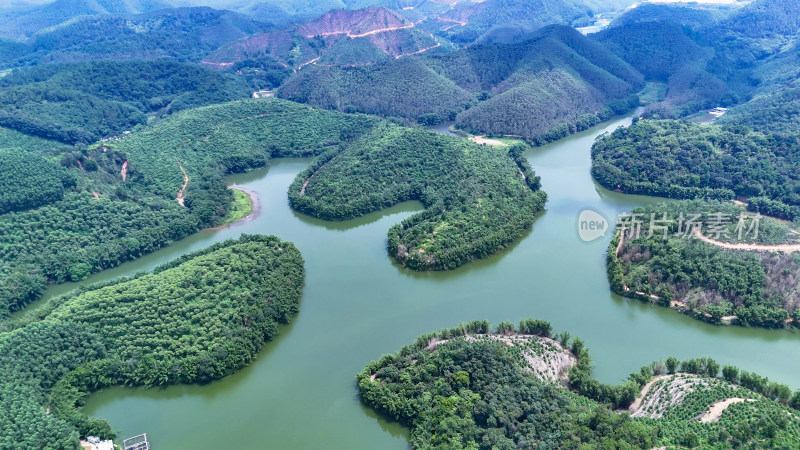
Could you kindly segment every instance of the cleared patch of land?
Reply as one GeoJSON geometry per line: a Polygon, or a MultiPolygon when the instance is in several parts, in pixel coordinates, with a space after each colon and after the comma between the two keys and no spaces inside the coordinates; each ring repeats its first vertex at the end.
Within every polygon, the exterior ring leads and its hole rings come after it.
{"type": "Polygon", "coordinates": [[[494,146],[498,146],[505,147],[509,145],[497,139],[488,138],[484,136],[475,136],[468,139],[471,141],[480,144],[484,144],[494,146]]]}
{"type": "Polygon", "coordinates": [[[729,398],[724,400],[719,401],[713,404],[707,412],[700,418],[700,422],[704,423],[715,422],[719,420],[723,412],[730,406],[737,403],[746,402],[751,402],[755,401],[754,399],[734,398],[729,398]]]}

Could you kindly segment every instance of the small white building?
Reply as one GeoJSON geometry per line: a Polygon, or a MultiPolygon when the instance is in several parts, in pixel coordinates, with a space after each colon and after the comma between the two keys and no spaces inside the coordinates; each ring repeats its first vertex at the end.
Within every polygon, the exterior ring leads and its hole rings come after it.
{"type": "Polygon", "coordinates": [[[114,444],[112,440],[102,440],[95,436],[87,436],[86,440],[79,441],[81,446],[84,450],[115,450],[114,444]]]}
{"type": "Polygon", "coordinates": [[[268,89],[264,89],[257,91],[253,92],[252,97],[252,98],[256,99],[261,98],[270,98],[275,96],[275,94],[272,90],[268,89]]]}

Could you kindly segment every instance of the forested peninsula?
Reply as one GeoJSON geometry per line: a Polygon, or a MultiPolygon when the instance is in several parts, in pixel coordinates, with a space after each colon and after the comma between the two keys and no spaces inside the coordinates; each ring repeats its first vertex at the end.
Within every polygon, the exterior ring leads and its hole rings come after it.
{"type": "Polygon", "coordinates": [[[695,201],[671,203],[635,209],[628,218],[617,226],[616,234],[610,243],[607,258],[608,275],[611,289],[618,294],[678,310],[700,320],[715,324],[728,324],[774,328],[793,327],[800,321],[800,298],[797,275],[800,271],[800,246],[796,232],[783,223],[763,217],[758,219],[730,203],[695,201]],[[638,233],[631,222],[632,214],[636,216],[642,227],[638,233]],[[650,232],[650,223],[655,223],[658,229],[650,232]],[[695,229],[691,222],[705,224],[695,229]]]}
{"type": "Polygon", "coordinates": [[[409,267],[420,270],[449,269],[492,254],[522,236],[544,206],[546,197],[523,155],[524,145],[501,150],[424,130],[397,126],[375,117],[338,113],[278,99],[265,100],[251,99],[181,111],[128,136],[76,148],[7,130],[9,150],[0,150],[0,163],[6,168],[0,181],[11,186],[31,186],[19,178],[27,173],[25,146],[39,147],[41,190],[31,197],[24,188],[1,197],[0,207],[10,211],[0,216],[0,232],[8,238],[0,250],[0,298],[6,303],[0,314],[19,310],[41,296],[48,283],[82,280],[96,272],[144,255],[201,229],[222,224],[227,220],[234,197],[223,181],[224,175],[266,166],[271,158],[320,156],[290,188],[290,202],[296,210],[329,220],[343,220],[411,199],[421,200],[427,209],[390,230],[390,254],[409,267]]]}
{"type": "Polygon", "coordinates": [[[23,308],[41,295],[48,283],[83,280],[91,274],[151,252],[201,229],[226,222],[234,197],[222,179],[223,175],[265,166],[273,156],[309,156],[339,149],[374,126],[380,119],[330,112],[279,100],[244,100],[182,111],[129,136],[105,141],[88,146],[72,147],[0,128],[0,133],[10,138],[3,143],[9,150],[0,150],[0,182],[10,188],[22,186],[26,189],[10,190],[0,198],[0,208],[11,211],[0,215],[0,233],[5,237],[0,254],[0,316],[23,308]],[[30,171],[31,152],[42,165],[35,178],[41,183],[19,178],[30,171]],[[35,196],[27,196],[29,186],[42,186],[35,196]]]}
{"type": "Polygon", "coordinates": [[[793,394],[788,387],[731,366],[722,367],[710,357],[680,361],[672,357],[644,366],[618,386],[604,385],[591,377],[591,358],[583,342],[565,332],[555,334],[548,322],[526,319],[517,326],[505,321],[492,330],[487,321],[477,321],[419,337],[415,343],[369,364],[356,376],[362,402],[411,429],[411,448],[581,448],[788,448],[800,445],[800,419],[795,408],[800,408],[800,393],[793,394]]]}
{"type": "Polygon", "coordinates": [[[87,417],[77,408],[90,391],[117,384],[152,386],[176,383],[200,383],[223,377],[247,365],[266,342],[278,334],[278,324],[289,322],[297,312],[304,281],[303,259],[294,245],[272,236],[242,235],[239,239],[226,241],[197,252],[185,255],[148,273],[91,286],[50,300],[31,317],[1,324],[6,329],[0,335],[0,377],[5,381],[0,387],[0,447],[78,449],[78,436],[114,437],[110,427],[104,420],[87,417]]]}
{"type": "Polygon", "coordinates": [[[296,178],[289,191],[290,204],[296,210],[328,220],[348,219],[385,208],[403,201],[420,200],[426,211],[414,215],[389,230],[388,253],[406,266],[418,270],[452,269],[473,260],[487,257],[517,239],[531,227],[536,216],[544,207],[546,195],[540,188],[540,182],[522,154],[526,146],[518,145],[506,150],[476,144],[464,139],[424,130],[384,124],[375,128],[340,153],[331,152],[322,156],[296,178]]]}

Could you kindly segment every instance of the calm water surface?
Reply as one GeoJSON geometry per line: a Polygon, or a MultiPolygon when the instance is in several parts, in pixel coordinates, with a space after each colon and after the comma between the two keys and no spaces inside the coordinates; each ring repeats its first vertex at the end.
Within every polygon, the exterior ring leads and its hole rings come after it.
{"type": "MultiPolygon", "coordinates": [[[[445,273],[414,273],[394,265],[385,250],[387,229],[422,208],[413,201],[352,221],[330,223],[300,215],[289,209],[286,192],[291,181],[311,160],[275,160],[270,168],[232,177],[228,181],[258,192],[262,215],[250,222],[216,231],[204,231],[153,254],[90,278],[89,282],[150,269],[179,255],[243,233],[275,234],[298,245],[306,261],[307,281],[299,314],[293,324],[282,329],[280,337],[267,345],[250,367],[219,381],[203,386],[176,386],[160,389],[109,388],[89,397],[85,411],[109,420],[123,438],[146,431],[155,450],[240,448],[313,449],[407,449],[406,430],[377,416],[358,402],[353,376],[368,362],[414,341],[419,334],[475,319],[488,319],[494,323],[530,317],[549,320],[557,330],[565,329],[585,340],[596,364],[595,375],[602,381],[615,383],[654,358],[710,356],[725,364],[735,364],[800,389],[799,335],[783,331],[712,327],[672,311],[611,295],[605,275],[604,255],[610,236],[587,244],[578,239],[576,227],[577,214],[586,207],[597,210],[610,219],[625,209],[654,202],[652,198],[614,194],[596,185],[590,177],[590,148],[597,134],[631,123],[626,117],[529,152],[529,158],[549,195],[547,210],[520,241],[491,258],[445,273]]],[[[52,288],[50,295],[70,289],[75,284],[52,288]]]]}

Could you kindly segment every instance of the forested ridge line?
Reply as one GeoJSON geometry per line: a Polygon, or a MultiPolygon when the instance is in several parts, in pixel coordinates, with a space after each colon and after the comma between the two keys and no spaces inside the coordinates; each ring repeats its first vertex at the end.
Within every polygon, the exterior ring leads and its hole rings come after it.
{"type": "Polygon", "coordinates": [[[0,448],[43,448],[78,449],[78,436],[94,435],[109,438],[114,434],[106,420],[88,417],[78,409],[87,394],[101,388],[118,384],[152,386],[180,383],[201,383],[220,378],[242,368],[253,359],[264,343],[277,335],[279,323],[288,323],[297,313],[304,280],[303,259],[294,245],[272,236],[243,235],[236,240],[229,240],[181,257],[146,273],[89,286],[51,300],[32,317],[0,325],[12,328],[0,333],[0,376],[4,381],[0,387],[0,448]]]}
{"type": "Polygon", "coordinates": [[[698,8],[690,6],[646,4],[641,8],[632,8],[616,19],[605,29],[590,36],[640,71],[648,81],[657,81],[667,84],[666,98],[647,107],[644,117],[661,118],[687,117],[703,110],[722,106],[731,109],[718,120],[727,124],[748,126],[763,132],[783,134],[797,134],[797,95],[798,63],[797,19],[800,15],[800,5],[794,0],[759,0],[733,9],[698,8]]]}
{"type": "Polygon", "coordinates": [[[377,127],[340,152],[330,152],[320,157],[307,169],[299,174],[288,190],[291,207],[309,215],[329,220],[344,220],[382,209],[406,200],[420,200],[426,210],[414,215],[389,229],[388,246],[389,254],[407,267],[418,270],[435,270],[452,269],[471,261],[489,256],[518,239],[531,227],[536,216],[545,207],[546,195],[540,188],[540,181],[522,156],[525,146],[516,146],[502,150],[426,130],[401,127],[387,123],[377,127]]]}
{"type": "Polygon", "coordinates": [[[617,386],[602,384],[591,376],[591,359],[584,343],[567,332],[555,333],[549,323],[525,318],[518,326],[504,321],[493,330],[487,321],[464,322],[458,327],[420,336],[414,343],[368,364],[356,377],[362,402],[386,416],[411,428],[411,448],[534,448],[538,446],[557,448],[655,448],[661,446],[672,448],[734,448],[793,447],[799,445],[800,420],[795,412],[800,406],[800,392],[793,394],[788,387],[732,366],[723,366],[709,358],[697,358],[680,361],[673,357],[644,366],[617,386]],[[557,363],[550,348],[559,348],[571,352],[576,361],[570,368],[567,386],[545,381],[534,367],[557,363]],[[624,411],[640,394],[641,389],[657,376],[646,407],[634,417],[624,411]],[[729,405],[716,421],[691,420],[703,416],[713,404],[736,397],[750,400],[729,405]],[[663,379],[680,376],[681,381],[663,396],[663,379]]]}
{"type": "MultiPolygon", "coordinates": [[[[80,13],[62,23],[52,23],[44,27],[24,42],[15,43],[9,57],[0,62],[0,67],[5,68],[66,62],[105,60],[161,60],[168,59],[185,62],[190,61],[198,62],[207,54],[223,45],[244,37],[268,30],[271,25],[231,11],[213,9],[209,7],[173,7],[162,1],[160,8],[139,14],[108,14],[80,13]]],[[[50,20],[60,15],[63,11],[51,11],[46,14],[50,20]]],[[[61,8],[73,8],[77,5],[59,1],[61,8]]],[[[77,2],[85,7],[87,2],[77,2]]]]}

